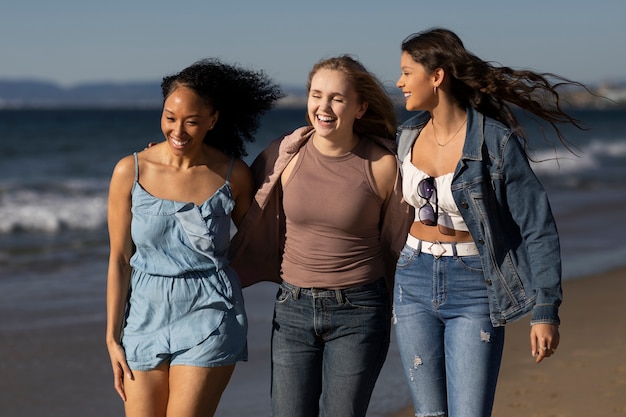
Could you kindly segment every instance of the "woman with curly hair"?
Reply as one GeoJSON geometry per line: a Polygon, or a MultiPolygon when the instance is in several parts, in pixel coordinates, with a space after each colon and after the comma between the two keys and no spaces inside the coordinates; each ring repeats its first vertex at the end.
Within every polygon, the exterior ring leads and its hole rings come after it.
{"type": "Polygon", "coordinates": [[[524,134],[513,112],[513,106],[549,123],[567,147],[556,123],[579,123],[561,110],[557,88],[561,84],[578,84],[554,75],[491,65],[469,52],[455,33],[437,28],[409,36],[402,44],[401,73],[397,85],[404,93],[407,110],[420,112],[400,126],[398,133],[398,157],[402,168],[404,198],[414,209],[410,231],[397,264],[394,289],[394,322],[401,356],[417,416],[481,417],[491,415],[504,341],[504,325],[531,311],[530,348],[538,363],[553,355],[559,344],[559,306],[562,300],[559,238],[546,193],[529,166],[524,134]]]}
{"type": "Polygon", "coordinates": [[[194,64],[175,75],[165,77],[161,83],[164,100],[161,122],[164,141],[120,160],[114,170],[110,185],[108,216],[110,251],[107,292],[107,320],[106,341],[113,369],[115,389],[124,401],[126,416],[212,416],[237,362],[247,359],[247,321],[238,277],[226,260],[230,239],[231,220],[238,225],[252,202],[253,183],[249,168],[238,158],[245,153],[244,141],[251,141],[261,117],[281,95],[277,87],[263,74],[212,60],[204,60],[194,64]]]}

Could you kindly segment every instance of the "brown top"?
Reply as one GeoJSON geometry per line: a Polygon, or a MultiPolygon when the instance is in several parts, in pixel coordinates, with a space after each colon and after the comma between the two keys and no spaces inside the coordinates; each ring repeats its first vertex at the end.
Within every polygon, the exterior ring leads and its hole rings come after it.
{"type": "Polygon", "coordinates": [[[384,276],[384,265],[380,241],[380,225],[383,201],[375,190],[370,163],[370,155],[374,142],[362,138],[358,145],[349,153],[337,157],[320,154],[311,140],[300,150],[296,164],[283,189],[283,204],[286,217],[286,239],[282,265],[282,278],[293,285],[306,288],[342,289],[366,284],[384,276]]]}
{"type": "MultiPolygon", "coordinates": [[[[280,185],[282,173],[291,160],[310,139],[314,132],[312,126],[306,126],[297,129],[291,133],[277,138],[257,157],[251,166],[257,189],[252,205],[239,226],[237,233],[232,239],[229,254],[231,265],[238,273],[242,286],[246,287],[262,281],[281,283],[280,270],[285,239],[285,217],[282,208],[282,190],[280,185]]],[[[393,192],[381,214],[381,244],[385,266],[385,275],[389,289],[393,288],[393,280],[398,257],[405,244],[408,232],[414,217],[413,208],[403,200],[400,175],[398,170],[393,192]]],[[[368,135],[366,140],[370,140],[390,152],[395,152],[397,143],[393,140],[368,135]]]]}

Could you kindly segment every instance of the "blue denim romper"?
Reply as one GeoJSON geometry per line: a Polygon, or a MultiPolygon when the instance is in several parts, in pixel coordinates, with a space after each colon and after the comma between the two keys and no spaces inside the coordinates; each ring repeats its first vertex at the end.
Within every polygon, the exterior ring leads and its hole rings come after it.
{"type": "Polygon", "coordinates": [[[130,369],[145,370],[153,369],[164,362],[207,367],[229,365],[247,358],[247,322],[239,279],[235,271],[229,266],[226,256],[230,242],[231,213],[235,204],[229,182],[234,160],[231,163],[225,182],[216,192],[200,205],[156,198],[143,189],[138,180],[138,158],[135,152],[135,180],[131,191],[132,205],[131,234],[136,250],[131,259],[132,273],[122,342],[130,369]],[[195,355],[184,358],[184,354],[193,349],[195,355]]]}

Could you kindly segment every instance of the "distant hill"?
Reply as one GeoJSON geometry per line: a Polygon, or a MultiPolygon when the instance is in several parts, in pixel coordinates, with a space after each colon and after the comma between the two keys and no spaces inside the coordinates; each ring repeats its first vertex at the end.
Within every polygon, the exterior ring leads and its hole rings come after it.
{"type": "Polygon", "coordinates": [[[158,107],[162,103],[160,87],[160,83],[156,82],[108,83],[97,83],[83,84],[72,87],[65,88],[49,82],[39,81],[12,81],[0,80],[0,108],[41,107],[83,107],[87,106],[106,107],[158,107]]]}
{"type": "MultiPolygon", "coordinates": [[[[81,107],[104,108],[159,108],[162,104],[160,81],[134,82],[112,82],[86,83],[71,87],[63,87],[51,82],[36,80],[0,80],[0,109],[39,108],[64,108],[81,107]]],[[[565,91],[562,95],[569,107],[580,108],[599,108],[622,107],[626,106],[626,83],[603,83],[596,87],[589,87],[599,95],[595,97],[584,91],[565,91]]],[[[301,107],[306,106],[306,93],[303,87],[282,87],[287,96],[281,100],[278,105],[282,107],[294,106],[301,107]]],[[[404,99],[399,89],[393,88],[390,93],[394,101],[401,107],[404,99]]]]}
{"type": "MultiPolygon", "coordinates": [[[[62,87],[54,83],[35,80],[25,80],[17,81],[0,79],[0,108],[52,108],[65,107],[130,108],[159,108],[162,104],[162,100],[160,82],[137,82],[119,83],[107,82],[82,84],[71,87],[62,87]]],[[[282,105],[295,105],[300,106],[306,104],[304,88],[283,88],[287,96],[281,101],[282,105]]]]}

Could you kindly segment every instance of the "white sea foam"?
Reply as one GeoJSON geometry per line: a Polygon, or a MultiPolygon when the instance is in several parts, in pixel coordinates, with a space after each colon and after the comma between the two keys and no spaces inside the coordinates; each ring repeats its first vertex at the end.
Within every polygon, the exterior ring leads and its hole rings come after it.
{"type": "Polygon", "coordinates": [[[626,140],[620,141],[610,141],[593,140],[580,149],[577,156],[564,150],[559,149],[558,152],[552,149],[535,151],[531,153],[533,170],[539,175],[560,175],[582,173],[592,170],[599,170],[603,168],[604,164],[607,159],[613,159],[617,160],[626,157],[626,140]]]}
{"type": "Polygon", "coordinates": [[[101,188],[96,190],[91,182],[67,181],[62,183],[34,187],[30,186],[4,186],[0,192],[0,233],[4,234],[19,231],[53,233],[65,230],[94,230],[106,226],[107,192],[101,188]]]}

